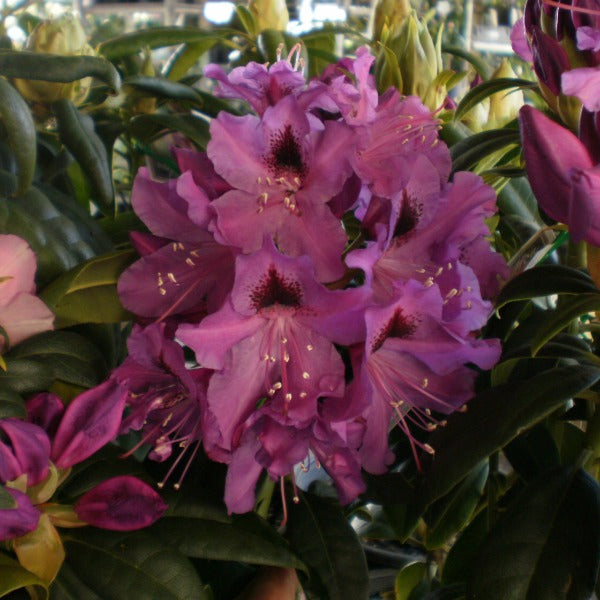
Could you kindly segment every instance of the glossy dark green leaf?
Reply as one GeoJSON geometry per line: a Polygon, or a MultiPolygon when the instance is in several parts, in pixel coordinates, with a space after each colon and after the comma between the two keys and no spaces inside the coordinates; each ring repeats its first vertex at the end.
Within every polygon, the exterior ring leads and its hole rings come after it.
{"type": "Polygon", "coordinates": [[[475,134],[455,144],[450,148],[453,164],[453,170],[458,171],[467,170],[475,165],[483,158],[504,148],[520,143],[519,131],[516,129],[504,128],[506,129],[494,129],[475,134]]]}
{"type": "Polygon", "coordinates": [[[557,294],[591,294],[599,292],[589,275],[579,270],[563,265],[540,265],[521,273],[507,282],[498,295],[495,306],[499,308],[510,302],[557,294]]]}
{"type": "Polygon", "coordinates": [[[31,184],[35,170],[37,154],[37,138],[35,124],[29,106],[17,91],[4,79],[0,77],[0,120],[4,128],[7,143],[14,155],[18,171],[17,180],[16,194],[21,195],[28,189],[31,184]]]}
{"type": "Polygon", "coordinates": [[[544,425],[539,425],[517,437],[504,448],[504,453],[514,469],[525,481],[531,481],[544,472],[558,466],[560,462],[559,450],[550,433],[544,425]]]}
{"type": "Polygon", "coordinates": [[[31,359],[6,359],[7,371],[0,370],[0,388],[8,388],[19,394],[26,394],[41,391],[46,391],[52,384],[55,380],[53,370],[48,366],[39,361],[31,359]]]}
{"type": "Polygon", "coordinates": [[[50,600],[102,600],[102,598],[95,593],[86,585],[81,581],[73,569],[68,564],[63,563],[62,567],[50,588],[50,600]]]}
{"type": "Polygon", "coordinates": [[[471,471],[464,480],[460,483],[448,494],[434,503],[428,510],[425,516],[427,527],[425,544],[428,549],[433,549],[441,547],[467,524],[479,502],[487,480],[489,469],[488,461],[486,460],[471,471]]]}
{"type": "Polygon", "coordinates": [[[464,600],[466,597],[466,587],[464,584],[460,583],[439,588],[430,592],[423,596],[423,600],[464,600]]]}
{"type": "Polygon", "coordinates": [[[188,556],[198,558],[244,562],[257,564],[305,569],[301,560],[291,551],[287,542],[269,525],[254,513],[231,518],[224,516],[227,520],[177,516],[166,516],[153,526],[152,531],[159,537],[166,539],[182,553],[188,556]]]}
{"type": "Polygon", "coordinates": [[[56,82],[71,82],[87,77],[95,77],[101,80],[115,93],[120,90],[120,76],[112,64],[103,58],[91,56],[66,56],[24,51],[0,50],[0,73],[6,77],[56,82]]]}
{"type": "Polygon", "coordinates": [[[135,251],[127,250],[104,255],[89,260],[64,274],[54,281],[42,291],[41,297],[49,305],[56,315],[55,327],[59,328],[84,323],[116,323],[129,319],[129,313],[123,309],[117,294],[116,287],[118,279],[123,271],[135,258],[135,251]]]}
{"type": "Polygon", "coordinates": [[[0,418],[12,417],[21,418],[26,418],[26,411],[24,399],[16,392],[8,387],[2,386],[0,389],[0,418]]]}
{"type": "Polygon", "coordinates": [[[442,574],[442,580],[444,584],[449,584],[461,582],[466,582],[470,577],[479,547],[488,533],[488,519],[487,512],[484,510],[477,515],[461,533],[450,549],[448,554],[444,562],[442,574]]]}
{"type": "Polygon", "coordinates": [[[210,139],[208,122],[204,119],[187,114],[170,114],[157,113],[153,114],[136,116],[130,121],[129,130],[133,135],[146,142],[152,141],[156,138],[168,132],[176,131],[182,134],[198,145],[201,148],[205,148],[210,139]]]}
{"type": "Polygon", "coordinates": [[[515,382],[486,390],[469,402],[466,413],[457,413],[449,417],[446,427],[438,429],[429,439],[429,443],[437,453],[425,465],[418,492],[420,502],[427,505],[449,491],[459,482],[482,460],[511,441],[516,435],[530,427],[574,396],[600,380],[600,369],[591,366],[573,365],[542,372],[527,380],[515,382]]]}
{"type": "Polygon", "coordinates": [[[479,549],[470,583],[469,597],[490,600],[562,600],[584,600],[590,598],[594,589],[600,561],[600,490],[597,482],[581,469],[573,474],[570,467],[562,467],[550,473],[546,473],[526,487],[517,499],[499,519],[479,549]]]}
{"type": "Polygon", "coordinates": [[[104,145],[96,133],[93,119],[81,113],[70,100],[61,100],[52,104],[52,108],[56,117],[59,136],[62,142],[78,162],[91,183],[92,197],[98,204],[101,209],[110,210],[114,201],[114,194],[111,169],[108,156],[104,145]]]}
{"type": "Polygon", "coordinates": [[[367,485],[367,489],[362,495],[363,499],[380,504],[391,504],[406,503],[410,502],[413,497],[414,489],[407,478],[403,473],[385,473],[381,475],[373,475],[363,471],[363,479],[367,485]]]}
{"type": "Polygon", "coordinates": [[[356,534],[349,524],[337,501],[305,493],[300,493],[300,503],[291,505],[286,535],[293,549],[303,560],[309,568],[310,576],[310,588],[321,600],[366,600],[368,596],[368,575],[365,557],[356,534]]]}
{"type": "Polygon", "coordinates": [[[199,95],[195,89],[182,83],[163,78],[142,76],[136,76],[125,79],[123,83],[124,87],[133,89],[146,95],[169,100],[188,101],[200,106],[202,105],[202,101],[199,95]]]}
{"type": "Polygon", "coordinates": [[[78,333],[63,331],[48,331],[26,340],[11,350],[7,357],[35,359],[51,369],[55,379],[74,385],[86,388],[92,387],[100,383],[107,374],[108,367],[102,355],[96,346],[78,333]]]}
{"type": "MultiPolygon", "coordinates": [[[[134,54],[138,54],[141,48],[148,47],[152,49],[162,47],[173,46],[181,44],[206,42],[210,40],[214,43],[218,41],[225,43],[224,36],[217,35],[213,32],[204,31],[197,28],[167,27],[155,27],[148,29],[124,34],[101,43],[96,50],[108,60],[113,61],[134,54]]],[[[227,30],[221,30],[224,35],[227,30]]]]}
{"type": "Polygon", "coordinates": [[[48,598],[47,588],[40,578],[24,568],[16,561],[4,554],[0,552],[0,597],[4,596],[14,591],[33,585],[40,598],[48,598]]]}
{"type": "Polygon", "coordinates": [[[496,93],[510,90],[521,89],[533,89],[537,88],[537,84],[528,80],[513,78],[499,78],[482,82],[473,88],[462,98],[454,112],[454,120],[461,120],[469,111],[486,98],[496,93]]]}
{"type": "Polygon", "coordinates": [[[68,534],[62,535],[67,553],[67,562],[84,584],[90,588],[104,600],[121,600],[125,598],[135,598],[139,600],[191,600],[210,600],[195,570],[189,560],[169,545],[166,539],[160,540],[146,531],[128,532],[115,532],[87,528],[83,530],[69,530],[68,534]]]}
{"type": "Polygon", "coordinates": [[[533,356],[552,338],[581,316],[589,313],[593,313],[600,309],[600,291],[593,292],[595,293],[583,294],[564,298],[555,311],[548,311],[547,317],[531,342],[531,347],[533,356]]]}
{"type": "Polygon", "coordinates": [[[510,222],[518,221],[522,228],[527,228],[527,237],[545,225],[540,216],[536,200],[526,177],[521,177],[512,179],[505,185],[499,193],[497,203],[500,210],[505,217],[504,222],[508,221],[508,225],[515,231],[515,225],[510,222]]]}

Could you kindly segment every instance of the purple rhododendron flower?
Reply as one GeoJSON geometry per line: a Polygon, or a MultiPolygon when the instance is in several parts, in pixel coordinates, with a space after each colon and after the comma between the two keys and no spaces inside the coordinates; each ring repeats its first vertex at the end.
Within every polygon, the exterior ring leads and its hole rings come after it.
{"type": "Polygon", "coordinates": [[[8,540],[18,538],[36,529],[41,513],[32,504],[27,495],[15,489],[5,488],[5,491],[12,496],[16,505],[14,508],[10,508],[0,509],[0,541],[8,540]]]}
{"type": "Polygon", "coordinates": [[[583,143],[572,133],[532,107],[526,106],[521,109],[520,116],[523,150],[530,183],[541,207],[550,217],[569,225],[571,236],[575,242],[585,240],[595,245],[600,245],[600,165],[595,164],[583,143]]]}
{"type": "Polygon", "coordinates": [[[211,139],[206,150],[217,171],[234,189],[212,202],[217,214],[217,231],[227,243],[240,247],[245,254],[260,249],[265,234],[272,236],[280,249],[290,256],[309,255],[313,259],[319,280],[330,281],[340,278],[344,271],[340,256],[346,242],[346,236],[340,223],[327,204],[341,189],[351,172],[349,160],[354,138],[352,130],[341,123],[332,121],[322,123],[310,118],[293,96],[287,96],[274,106],[268,108],[260,119],[252,115],[238,117],[222,112],[211,124],[211,139]]]}
{"type": "Polygon", "coordinates": [[[150,459],[163,461],[171,455],[174,442],[185,447],[175,464],[181,460],[187,448],[194,448],[191,458],[195,455],[202,433],[203,406],[205,402],[206,384],[211,372],[206,369],[186,369],[182,346],[165,337],[165,323],[151,325],[143,329],[136,325],[128,340],[129,357],[111,375],[128,393],[127,401],[128,413],[121,423],[120,431],[141,430],[141,440],[130,452],[134,451],[144,443],[153,446],[150,459]]]}
{"type": "Polygon", "coordinates": [[[104,481],[85,493],[74,505],[74,509],[78,517],[91,525],[105,529],[119,531],[131,531],[147,527],[160,518],[168,507],[155,490],[147,484],[132,476],[118,476],[104,481]]]}

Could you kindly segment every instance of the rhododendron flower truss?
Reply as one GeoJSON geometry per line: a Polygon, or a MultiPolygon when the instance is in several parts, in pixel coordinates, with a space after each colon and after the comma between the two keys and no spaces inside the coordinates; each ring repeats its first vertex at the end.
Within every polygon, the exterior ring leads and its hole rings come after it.
{"type": "Polygon", "coordinates": [[[361,450],[362,465],[369,471],[376,473],[384,472],[390,457],[387,444],[387,433],[391,418],[410,439],[418,464],[417,445],[429,452],[434,452],[429,446],[421,444],[410,432],[409,424],[429,430],[438,424],[431,412],[448,414],[458,409],[473,396],[473,383],[477,372],[464,365],[469,362],[485,369],[491,368],[499,358],[500,348],[498,340],[477,340],[469,336],[464,337],[443,319],[443,299],[436,285],[426,287],[415,281],[410,281],[397,290],[398,298],[385,306],[368,308],[365,314],[367,330],[364,356],[361,371],[354,381],[350,395],[369,395],[369,407],[365,411],[366,429],[361,450]]]}
{"type": "Polygon", "coordinates": [[[183,448],[171,467],[166,480],[191,447],[192,451],[187,457],[187,467],[198,450],[201,432],[206,383],[210,371],[206,369],[188,370],[185,365],[183,350],[179,344],[165,337],[165,323],[151,325],[144,329],[136,325],[128,340],[129,357],[111,375],[127,392],[127,415],[121,423],[120,431],[141,430],[140,441],[129,453],[146,444],[152,447],[150,459],[162,461],[171,456],[173,445],[183,448]]]}
{"type": "Polygon", "coordinates": [[[340,221],[336,218],[327,204],[341,189],[351,172],[349,161],[355,135],[350,128],[339,122],[329,121],[322,123],[304,111],[293,96],[286,96],[274,106],[268,108],[260,119],[251,115],[239,117],[222,112],[211,124],[211,139],[206,150],[217,172],[236,189],[226,193],[212,203],[217,213],[217,231],[227,243],[237,246],[245,253],[256,251],[261,247],[264,235],[271,235],[282,252],[291,256],[309,255],[313,259],[318,278],[322,281],[333,281],[345,272],[340,257],[346,243],[346,236],[340,221]]]}
{"type": "Polygon", "coordinates": [[[140,249],[145,248],[143,256],[123,273],[118,283],[118,291],[122,302],[125,307],[141,317],[161,320],[171,316],[202,314],[207,310],[214,310],[219,307],[232,284],[234,252],[230,247],[219,244],[208,230],[211,214],[208,196],[195,184],[192,171],[188,171],[177,179],[162,183],[152,180],[146,170],[142,169],[136,177],[132,194],[132,200],[136,212],[157,238],[146,238],[143,243],[135,244],[140,249]]]}

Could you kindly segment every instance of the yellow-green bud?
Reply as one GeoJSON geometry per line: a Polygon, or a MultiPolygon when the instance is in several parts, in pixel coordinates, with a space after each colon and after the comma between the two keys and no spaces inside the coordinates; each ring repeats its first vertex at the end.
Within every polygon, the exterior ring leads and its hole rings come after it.
{"type": "Polygon", "coordinates": [[[409,0],[378,0],[373,13],[373,41],[382,41],[382,36],[384,28],[389,32],[389,36],[395,37],[398,33],[402,24],[411,12],[411,8],[409,0]]]}
{"type": "MultiPolygon", "coordinates": [[[[38,24],[28,37],[25,49],[34,52],[71,56],[82,55],[95,55],[94,51],[87,42],[87,37],[78,18],[68,13],[55,20],[48,20],[38,24]]],[[[22,95],[31,102],[48,103],[63,99],[69,99],[77,104],[83,102],[91,86],[92,78],[83,79],[68,83],[61,83],[20,79],[16,79],[14,83],[22,95]]]]}
{"type": "Polygon", "coordinates": [[[257,34],[267,29],[271,29],[280,31],[284,31],[287,27],[289,20],[289,15],[285,0],[249,0],[248,7],[254,18],[256,26],[257,34]]]}
{"type": "MultiPolygon", "coordinates": [[[[490,101],[488,121],[485,129],[500,128],[518,116],[519,109],[523,106],[524,102],[523,93],[517,89],[511,89],[498,92],[490,96],[490,101]]],[[[516,79],[517,77],[508,60],[504,58],[500,65],[492,75],[491,80],[505,78],[516,79]]]]}

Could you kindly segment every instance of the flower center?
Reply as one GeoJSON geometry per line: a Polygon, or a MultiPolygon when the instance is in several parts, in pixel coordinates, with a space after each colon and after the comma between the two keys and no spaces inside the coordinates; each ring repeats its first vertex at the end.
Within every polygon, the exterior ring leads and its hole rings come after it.
{"type": "Polygon", "coordinates": [[[283,129],[271,135],[271,153],[266,161],[271,170],[277,175],[284,174],[292,174],[297,177],[301,177],[305,174],[306,168],[303,159],[302,149],[298,139],[295,135],[291,125],[287,124],[283,129]]]}
{"type": "Polygon", "coordinates": [[[395,338],[406,338],[411,336],[416,329],[415,319],[411,317],[405,316],[401,308],[398,308],[392,317],[384,327],[380,330],[372,344],[372,348],[371,351],[374,352],[379,349],[385,340],[390,337],[395,338]]]}
{"type": "Polygon", "coordinates": [[[302,299],[302,288],[298,281],[287,278],[279,273],[273,264],[271,265],[266,274],[263,275],[258,284],[252,291],[250,295],[250,299],[253,307],[258,311],[276,305],[292,307],[300,307],[302,299]]]}

